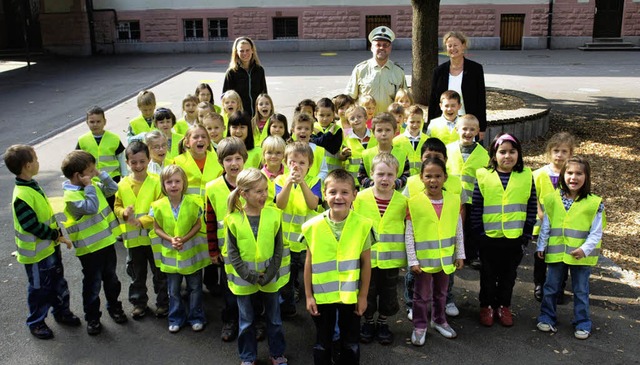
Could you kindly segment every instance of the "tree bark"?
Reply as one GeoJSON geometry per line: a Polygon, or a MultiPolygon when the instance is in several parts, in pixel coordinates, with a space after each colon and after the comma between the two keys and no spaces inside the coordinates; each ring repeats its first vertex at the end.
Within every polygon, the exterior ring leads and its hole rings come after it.
{"type": "Polygon", "coordinates": [[[433,71],[438,64],[438,33],[439,11],[440,0],[412,0],[413,15],[412,16],[412,77],[411,88],[415,103],[427,107],[431,90],[432,75],[433,71]]]}

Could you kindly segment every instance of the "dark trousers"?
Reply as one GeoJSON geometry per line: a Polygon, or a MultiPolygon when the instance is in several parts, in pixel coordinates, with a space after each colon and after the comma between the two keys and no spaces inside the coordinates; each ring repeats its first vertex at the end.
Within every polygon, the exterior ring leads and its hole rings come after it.
{"type": "Polygon", "coordinates": [[[379,314],[387,317],[396,314],[399,310],[399,305],[397,297],[397,284],[399,273],[399,268],[394,268],[388,269],[372,268],[370,285],[367,300],[367,308],[364,314],[366,318],[371,318],[377,311],[379,314]]]}
{"type": "Polygon", "coordinates": [[[464,240],[464,244],[466,260],[468,262],[478,259],[479,255],[478,254],[478,242],[479,238],[471,227],[471,218],[470,220],[472,205],[470,204],[464,204],[465,210],[465,217],[463,227],[464,240]]]}
{"type": "Polygon", "coordinates": [[[53,308],[52,312],[55,317],[69,313],[69,295],[68,284],[64,277],[64,273],[61,258],[60,247],[56,245],[54,253],[38,262],[33,264],[25,264],[25,268],[29,282],[28,289],[27,300],[29,312],[26,322],[30,328],[44,321],[50,309],[53,308]]]}
{"type": "Polygon", "coordinates": [[[122,304],[118,299],[121,289],[121,284],[116,274],[117,257],[114,245],[110,245],[95,252],[86,254],[79,257],[81,263],[83,275],[83,306],[85,314],[85,320],[89,321],[93,320],[97,320],[101,317],[100,306],[100,295],[101,284],[103,285],[107,304],[107,310],[111,313],[122,310],[122,304]]]}
{"type": "MultiPolygon", "coordinates": [[[[306,255],[306,250],[299,252],[291,252],[290,277],[289,281],[279,290],[282,298],[281,308],[283,312],[290,312],[295,311],[296,306],[295,293],[296,288],[301,288],[299,277],[302,272],[303,274],[306,255]]],[[[304,293],[304,289],[300,289],[299,293],[304,293]]]]}
{"type": "Polygon", "coordinates": [[[340,354],[338,360],[335,364],[340,365],[354,365],[359,364],[360,353],[359,342],[360,317],[355,314],[355,304],[344,304],[337,303],[333,304],[322,304],[318,305],[318,309],[319,315],[311,317],[313,318],[317,333],[313,354],[315,365],[332,365],[332,349],[333,337],[336,324],[336,319],[340,332],[340,354]]]}
{"type": "Polygon", "coordinates": [[[511,304],[511,300],[513,289],[517,275],[517,269],[523,256],[523,253],[520,239],[496,238],[485,237],[479,246],[480,258],[482,265],[480,272],[480,288],[479,299],[481,307],[492,306],[494,309],[500,306],[509,307],[511,304]]]}
{"type": "Polygon", "coordinates": [[[222,322],[225,323],[238,322],[239,314],[238,304],[237,300],[237,296],[231,292],[228,286],[227,276],[225,270],[222,270],[221,273],[221,287],[224,304],[221,314],[222,322]]]}
{"type": "Polygon", "coordinates": [[[151,246],[138,246],[128,249],[126,271],[131,279],[131,283],[129,287],[129,301],[135,306],[141,306],[146,307],[148,301],[147,288],[146,284],[148,271],[147,267],[149,267],[152,274],[153,287],[156,295],[156,307],[167,307],[169,302],[168,298],[167,279],[166,274],[162,272],[156,267],[151,246]]]}

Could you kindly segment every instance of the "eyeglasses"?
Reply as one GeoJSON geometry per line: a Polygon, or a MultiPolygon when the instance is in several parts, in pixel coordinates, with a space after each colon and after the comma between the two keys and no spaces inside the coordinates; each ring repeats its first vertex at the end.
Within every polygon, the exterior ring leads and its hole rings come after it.
{"type": "Polygon", "coordinates": [[[161,145],[156,145],[150,146],[151,149],[156,150],[164,150],[168,148],[169,147],[165,144],[159,144],[161,145]]]}

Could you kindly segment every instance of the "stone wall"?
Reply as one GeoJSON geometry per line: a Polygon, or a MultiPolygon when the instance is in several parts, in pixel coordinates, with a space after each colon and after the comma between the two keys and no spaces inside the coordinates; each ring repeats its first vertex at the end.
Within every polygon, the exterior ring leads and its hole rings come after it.
{"type": "Polygon", "coordinates": [[[330,10],[314,10],[304,11],[300,20],[299,27],[303,30],[299,38],[312,39],[341,39],[358,38],[360,35],[360,16],[359,12],[350,10],[330,10]]]}
{"type": "Polygon", "coordinates": [[[565,1],[559,1],[554,4],[552,36],[559,36],[591,37],[593,35],[594,15],[594,9],[595,3],[577,3],[575,0],[571,1],[563,0],[565,1]]]}
{"type": "Polygon", "coordinates": [[[624,5],[624,9],[622,31],[622,36],[633,36],[637,37],[640,36],[640,2],[628,0],[624,5]]]}

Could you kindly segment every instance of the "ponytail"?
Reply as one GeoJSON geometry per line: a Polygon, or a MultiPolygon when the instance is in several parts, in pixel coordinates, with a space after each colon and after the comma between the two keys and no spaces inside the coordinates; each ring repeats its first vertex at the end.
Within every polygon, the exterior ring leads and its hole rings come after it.
{"type": "Polygon", "coordinates": [[[236,210],[242,213],[244,210],[242,204],[240,200],[240,189],[236,188],[230,194],[227,200],[227,204],[228,214],[233,214],[236,210]]]}

